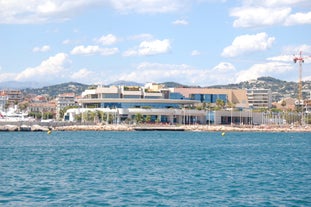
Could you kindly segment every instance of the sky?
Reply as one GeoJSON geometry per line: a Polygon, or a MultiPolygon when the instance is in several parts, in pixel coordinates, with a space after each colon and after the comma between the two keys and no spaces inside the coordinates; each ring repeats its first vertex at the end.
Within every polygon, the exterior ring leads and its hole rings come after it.
{"type": "Polygon", "coordinates": [[[301,54],[304,60],[302,74],[302,80],[311,80],[311,0],[142,0],[0,0],[0,82],[9,81],[32,81],[48,85],[73,81],[88,84],[108,84],[120,80],[133,81],[141,83],[153,82],[158,83],[172,81],[188,85],[205,86],[234,83],[251,80],[264,76],[269,76],[288,81],[299,81],[299,64],[292,61],[301,54]]]}

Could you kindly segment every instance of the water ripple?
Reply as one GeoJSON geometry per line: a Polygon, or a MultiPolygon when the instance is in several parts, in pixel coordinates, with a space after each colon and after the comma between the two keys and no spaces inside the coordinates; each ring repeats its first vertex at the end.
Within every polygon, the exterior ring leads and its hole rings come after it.
{"type": "Polygon", "coordinates": [[[49,136],[45,133],[5,133],[0,133],[0,205],[9,206],[311,206],[311,141],[308,133],[292,133],[227,133],[224,138],[218,133],[164,132],[54,132],[49,136]]]}

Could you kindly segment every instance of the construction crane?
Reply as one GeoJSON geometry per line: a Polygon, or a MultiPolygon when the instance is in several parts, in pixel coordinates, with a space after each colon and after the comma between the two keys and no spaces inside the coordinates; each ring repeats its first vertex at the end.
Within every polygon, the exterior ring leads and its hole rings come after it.
{"type": "Polygon", "coordinates": [[[295,64],[296,63],[298,62],[299,66],[299,72],[298,89],[298,99],[296,103],[296,105],[301,106],[303,105],[302,88],[302,63],[304,63],[304,58],[302,56],[302,51],[300,51],[299,56],[294,56],[293,60],[295,64]]]}

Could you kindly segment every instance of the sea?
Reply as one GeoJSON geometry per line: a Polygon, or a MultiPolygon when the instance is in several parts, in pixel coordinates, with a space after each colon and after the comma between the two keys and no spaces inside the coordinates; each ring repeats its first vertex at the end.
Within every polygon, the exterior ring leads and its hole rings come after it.
{"type": "Polygon", "coordinates": [[[184,132],[142,131],[138,132],[102,131],[89,131],[69,132],[53,131],[50,135],[45,132],[0,132],[0,206],[133,206],[285,206],[311,206],[311,133],[296,133],[218,132],[184,132]]]}

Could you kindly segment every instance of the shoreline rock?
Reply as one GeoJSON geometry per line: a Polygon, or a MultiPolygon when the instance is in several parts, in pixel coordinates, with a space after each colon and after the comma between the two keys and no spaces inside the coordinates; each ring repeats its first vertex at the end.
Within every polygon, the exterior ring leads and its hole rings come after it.
{"type": "MultiPolygon", "coordinates": [[[[167,132],[171,127],[172,131],[178,127],[179,129],[183,129],[183,131],[206,132],[286,132],[311,132],[311,126],[308,125],[304,126],[287,126],[283,125],[277,126],[266,125],[252,126],[247,125],[241,126],[210,125],[158,125],[150,124],[136,125],[118,124],[114,124],[104,125],[100,124],[98,125],[77,125],[61,126],[57,126],[52,128],[53,131],[135,131],[135,128],[145,128],[150,129],[154,128],[155,131],[158,128],[165,128],[167,132]]],[[[32,126],[24,125],[19,126],[17,125],[6,125],[0,126],[0,131],[15,131],[47,132],[52,129],[48,127],[37,124],[32,126]]]]}

